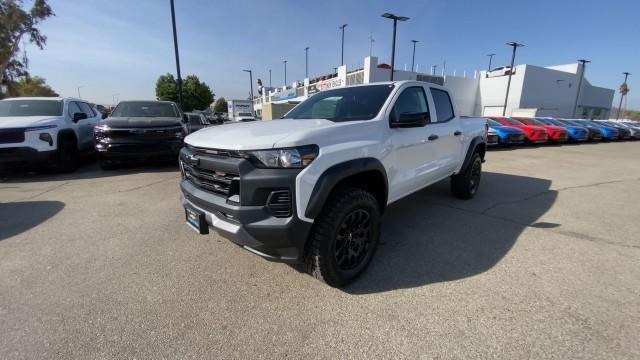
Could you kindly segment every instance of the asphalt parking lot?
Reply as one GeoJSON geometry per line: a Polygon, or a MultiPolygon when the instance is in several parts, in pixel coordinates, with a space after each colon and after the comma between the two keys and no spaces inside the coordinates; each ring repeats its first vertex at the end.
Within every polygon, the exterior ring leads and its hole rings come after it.
{"type": "Polygon", "coordinates": [[[333,289],[287,265],[268,262],[215,235],[199,236],[185,225],[179,201],[178,174],[175,167],[136,167],[110,172],[100,171],[95,163],[85,165],[72,176],[52,173],[10,175],[0,181],[0,358],[400,358],[640,358],[640,143],[629,142],[490,151],[478,196],[469,202],[451,198],[445,181],[392,205],[384,216],[382,243],[370,267],[361,279],[345,289],[333,289]]]}

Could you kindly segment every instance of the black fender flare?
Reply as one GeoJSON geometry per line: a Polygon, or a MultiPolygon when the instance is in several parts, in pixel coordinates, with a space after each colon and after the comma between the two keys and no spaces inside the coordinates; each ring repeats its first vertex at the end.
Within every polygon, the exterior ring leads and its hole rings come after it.
{"type": "Polygon", "coordinates": [[[386,205],[388,194],[388,181],[386,171],[382,163],[377,158],[359,158],[333,165],[322,173],[315,185],[312,192],[305,212],[305,216],[312,219],[319,215],[327,199],[337,184],[348,177],[369,171],[375,171],[380,173],[384,181],[384,195],[381,204],[386,205]]]}
{"type": "Polygon", "coordinates": [[[484,151],[486,151],[486,145],[484,138],[481,136],[475,136],[471,141],[467,150],[464,161],[461,168],[461,171],[467,167],[470,161],[472,156],[476,151],[476,149],[480,146],[481,146],[485,147],[485,148],[481,154],[483,162],[484,160],[484,151]]]}

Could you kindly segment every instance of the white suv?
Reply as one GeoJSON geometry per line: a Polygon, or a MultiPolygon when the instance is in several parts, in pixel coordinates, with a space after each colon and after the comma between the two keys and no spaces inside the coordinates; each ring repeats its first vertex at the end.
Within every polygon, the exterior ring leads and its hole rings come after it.
{"type": "Polygon", "coordinates": [[[79,99],[69,98],[41,97],[24,97],[0,100],[0,168],[7,168],[28,165],[28,166],[53,164],[63,171],[69,172],[75,170],[77,162],[77,155],[82,152],[89,152],[94,149],[93,128],[101,118],[101,114],[87,102],[79,99]]]}

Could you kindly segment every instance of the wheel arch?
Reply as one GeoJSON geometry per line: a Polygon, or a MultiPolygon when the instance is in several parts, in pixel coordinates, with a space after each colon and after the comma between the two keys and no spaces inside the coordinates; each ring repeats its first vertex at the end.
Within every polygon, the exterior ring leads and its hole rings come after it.
{"type": "Polygon", "coordinates": [[[70,129],[63,129],[58,132],[57,137],[57,141],[58,145],[63,141],[67,140],[71,140],[75,142],[77,148],[78,144],[78,139],[74,131],[70,129]]]}
{"type": "Polygon", "coordinates": [[[472,139],[470,143],[466,153],[465,158],[462,164],[461,169],[465,169],[471,160],[473,153],[479,153],[480,157],[484,162],[486,151],[486,143],[483,137],[477,136],[472,139]]]}
{"type": "Polygon", "coordinates": [[[322,210],[328,198],[335,189],[341,186],[351,186],[369,191],[377,199],[382,214],[386,206],[388,195],[388,182],[385,168],[379,160],[374,158],[359,158],[336,164],[324,171],[315,184],[305,211],[305,216],[312,219],[318,216],[322,210]]]}

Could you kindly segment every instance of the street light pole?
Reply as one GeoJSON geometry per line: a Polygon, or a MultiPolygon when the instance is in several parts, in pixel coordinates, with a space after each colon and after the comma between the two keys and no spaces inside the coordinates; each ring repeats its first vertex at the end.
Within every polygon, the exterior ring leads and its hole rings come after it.
{"type": "Polygon", "coordinates": [[[253,87],[252,74],[252,70],[245,69],[242,71],[247,72],[248,72],[250,76],[250,89],[251,93],[250,98],[253,102],[253,87]]]}
{"type": "Polygon", "coordinates": [[[579,80],[576,96],[573,109],[572,118],[575,118],[577,110],[580,93],[585,71],[586,63],[589,63],[590,61],[583,59],[579,59],[578,62],[582,64],[581,74],[579,80]]]}
{"type": "Polygon", "coordinates": [[[269,69],[269,87],[272,88],[272,69],[269,69]]]}
{"type": "Polygon", "coordinates": [[[412,44],[413,42],[413,47],[412,62],[411,71],[414,72],[415,57],[416,43],[420,42],[417,40],[411,40],[412,44]]]}
{"type": "MultiPolygon", "coordinates": [[[[616,117],[616,120],[618,120],[620,116],[622,109],[622,105],[623,99],[626,95],[622,93],[621,94],[620,101],[616,117]]],[[[623,72],[623,73],[625,76],[624,80],[623,85],[627,83],[627,79],[629,75],[632,75],[628,72],[623,72]]]]}
{"type": "Polygon", "coordinates": [[[502,116],[506,116],[506,111],[509,93],[511,80],[513,72],[513,68],[515,60],[516,50],[519,46],[520,47],[524,46],[524,44],[520,44],[516,42],[510,42],[506,45],[512,46],[513,50],[512,51],[512,56],[511,63],[508,80],[505,98],[502,116]]]}
{"type": "Polygon", "coordinates": [[[369,37],[370,43],[370,50],[369,54],[370,58],[372,55],[372,51],[374,41],[375,43],[375,38],[374,40],[373,36],[371,32],[369,37]]]}
{"type": "Polygon", "coordinates": [[[492,53],[487,55],[489,58],[488,72],[491,71],[492,59],[492,57],[496,55],[495,53],[492,53]]]}
{"type": "Polygon", "coordinates": [[[285,88],[287,85],[287,60],[283,60],[284,66],[284,78],[285,88]]]}
{"type": "Polygon", "coordinates": [[[349,24],[343,24],[343,25],[339,27],[342,31],[341,50],[341,65],[344,65],[344,39],[345,27],[349,26],[347,25],[349,24]]]}
{"type": "Polygon", "coordinates": [[[178,44],[175,17],[174,0],[170,0],[171,12],[172,23],[174,44],[175,58],[176,62],[177,74],[177,79],[178,91],[180,107],[182,110],[183,104],[182,79],[181,76],[179,58],[178,44]]]}
{"type": "Polygon", "coordinates": [[[311,48],[309,47],[305,47],[305,78],[308,78],[308,50],[311,48]]]}
{"type": "Polygon", "coordinates": [[[77,88],[78,98],[81,99],[82,99],[81,97],[80,88],[85,87],[83,86],[78,86],[77,88]]]}
{"type": "Polygon", "coordinates": [[[385,13],[381,16],[385,18],[392,19],[393,21],[393,31],[392,46],[391,63],[390,80],[393,81],[395,61],[395,49],[396,35],[397,21],[405,21],[409,20],[409,18],[404,16],[399,16],[389,13],[385,13]]]}

